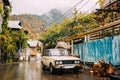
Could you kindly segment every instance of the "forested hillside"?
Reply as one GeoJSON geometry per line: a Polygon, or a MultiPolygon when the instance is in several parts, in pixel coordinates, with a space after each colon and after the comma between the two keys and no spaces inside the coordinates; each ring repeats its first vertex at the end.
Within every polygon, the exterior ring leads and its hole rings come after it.
{"type": "Polygon", "coordinates": [[[45,14],[41,15],[37,15],[27,14],[13,15],[10,17],[10,20],[20,20],[21,21],[23,25],[22,25],[24,29],[28,31],[29,33],[29,37],[32,38],[41,38],[41,37],[48,27],[52,26],[52,23],[56,23],[57,22],[58,23],[57,19],[58,21],[59,19],[62,15],[62,14],[59,10],[55,9],[52,9],[52,10],[45,14]]]}
{"type": "Polygon", "coordinates": [[[20,20],[22,23],[23,28],[29,32],[29,34],[28,34],[30,38],[37,39],[35,38],[40,38],[45,30],[48,28],[42,24],[44,24],[41,20],[36,18],[35,16],[28,14],[23,14],[21,15],[13,15],[9,18],[12,18],[9,20],[20,20]]]}

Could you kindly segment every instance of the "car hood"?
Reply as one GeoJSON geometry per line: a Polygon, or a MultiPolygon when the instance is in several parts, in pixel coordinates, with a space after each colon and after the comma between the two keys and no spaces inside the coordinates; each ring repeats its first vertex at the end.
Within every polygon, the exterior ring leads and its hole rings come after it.
{"type": "Polygon", "coordinates": [[[80,58],[72,56],[51,56],[50,58],[54,59],[55,60],[80,60],[80,58]]]}

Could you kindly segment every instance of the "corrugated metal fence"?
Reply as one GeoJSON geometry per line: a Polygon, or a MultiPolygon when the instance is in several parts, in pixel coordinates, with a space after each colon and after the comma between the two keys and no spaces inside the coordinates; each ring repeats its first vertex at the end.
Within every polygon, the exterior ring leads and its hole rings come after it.
{"type": "Polygon", "coordinates": [[[91,62],[95,62],[99,60],[100,59],[104,59],[105,61],[105,62],[109,63],[107,62],[111,61],[113,65],[120,65],[120,34],[119,36],[111,37],[107,37],[103,39],[100,39],[91,41],[84,43],[74,44],[74,52],[75,54],[80,56],[83,61],[91,62]]]}

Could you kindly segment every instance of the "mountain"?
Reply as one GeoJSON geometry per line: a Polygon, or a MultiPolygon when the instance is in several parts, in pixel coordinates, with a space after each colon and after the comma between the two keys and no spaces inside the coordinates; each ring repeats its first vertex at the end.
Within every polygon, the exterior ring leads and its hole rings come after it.
{"type": "Polygon", "coordinates": [[[45,13],[44,15],[41,15],[40,18],[45,24],[51,26],[51,21],[52,21],[49,16],[48,17],[45,13]]]}
{"type": "Polygon", "coordinates": [[[19,15],[13,15],[9,18],[12,18],[9,20],[20,20],[22,23],[23,29],[28,31],[29,33],[29,37],[35,39],[41,38],[44,32],[47,28],[47,27],[42,24],[44,24],[41,20],[36,18],[36,17],[33,16],[35,15],[27,14],[23,14],[19,15]]]}
{"type": "MultiPolygon", "coordinates": [[[[31,15],[32,16],[35,18],[36,18],[42,22],[45,24],[43,25],[51,26],[53,22],[54,23],[58,24],[60,22],[60,18],[63,16],[62,12],[56,9],[53,9],[49,11],[49,12],[42,15],[31,15]]],[[[29,15],[31,14],[22,14],[25,15],[29,15]]],[[[15,16],[20,16],[18,15],[12,15],[15,16]]]]}
{"type": "Polygon", "coordinates": [[[60,22],[60,18],[63,16],[62,12],[56,9],[53,9],[51,10],[47,13],[36,17],[39,19],[43,22],[46,24],[44,25],[51,26],[52,24],[53,23],[59,23],[60,22]]]}
{"type": "Polygon", "coordinates": [[[45,30],[46,31],[49,25],[50,26],[53,24],[51,23],[56,23],[60,22],[58,21],[63,15],[60,11],[56,9],[53,9],[47,13],[42,15],[38,15],[26,14],[15,15],[11,15],[10,20],[20,20],[22,22],[23,26],[23,28],[29,32],[29,37],[32,38],[36,38],[34,39],[38,38],[42,37],[42,36],[45,30]]]}

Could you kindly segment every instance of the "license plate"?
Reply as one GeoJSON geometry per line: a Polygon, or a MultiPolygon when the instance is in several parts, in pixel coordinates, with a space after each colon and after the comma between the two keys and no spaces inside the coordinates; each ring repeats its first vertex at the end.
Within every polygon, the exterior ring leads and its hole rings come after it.
{"type": "Polygon", "coordinates": [[[68,68],[73,68],[75,67],[70,65],[69,66],[65,66],[63,67],[67,69],[68,68]]]}

